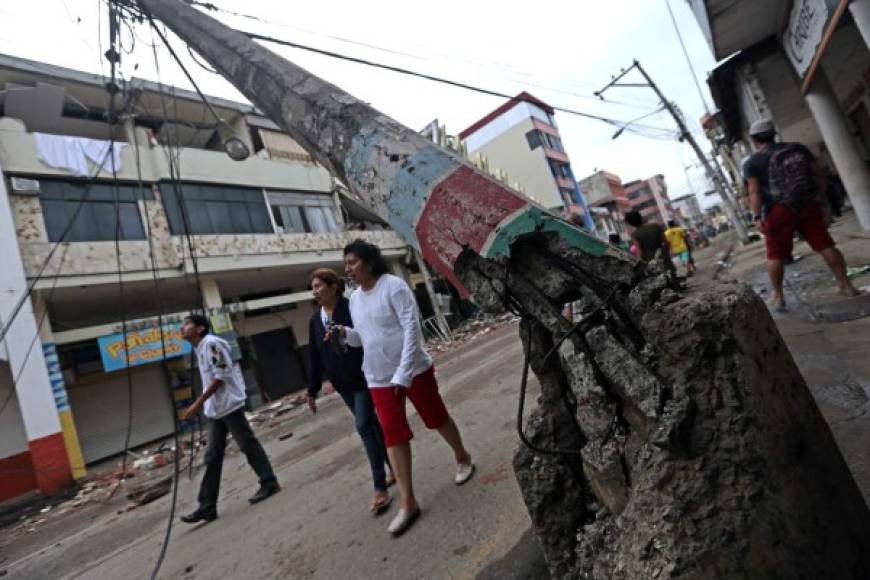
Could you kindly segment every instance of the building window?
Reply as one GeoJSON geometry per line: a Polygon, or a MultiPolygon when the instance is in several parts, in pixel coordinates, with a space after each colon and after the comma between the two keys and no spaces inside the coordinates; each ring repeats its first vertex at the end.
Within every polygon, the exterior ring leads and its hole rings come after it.
{"type": "Polygon", "coordinates": [[[145,240],[146,236],[138,205],[140,199],[155,199],[149,185],[141,189],[137,186],[96,183],[88,187],[87,183],[40,179],[40,192],[39,196],[49,242],[71,242],[104,241],[115,240],[116,234],[120,240],[145,240]]]}
{"type": "Polygon", "coordinates": [[[569,164],[567,164],[550,159],[549,161],[552,172],[554,176],[559,177],[565,178],[572,179],[572,175],[569,164]]]}
{"type": "Polygon", "coordinates": [[[186,215],[190,234],[232,234],[273,233],[273,229],[261,189],[183,183],[176,186],[171,183],[163,183],[160,187],[172,235],[184,235],[186,231],[182,206],[186,215]]]}
{"type": "Polygon", "coordinates": [[[330,196],[321,194],[310,194],[291,192],[284,192],[268,191],[267,194],[272,213],[280,233],[325,233],[338,231],[338,226],[333,212],[334,202],[330,196]]]}
{"type": "Polygon", "coordinates": [[[528,131],[525,135],[531,150],[534,150],[542,145],[542,133],[535,129],[528,131]]]}

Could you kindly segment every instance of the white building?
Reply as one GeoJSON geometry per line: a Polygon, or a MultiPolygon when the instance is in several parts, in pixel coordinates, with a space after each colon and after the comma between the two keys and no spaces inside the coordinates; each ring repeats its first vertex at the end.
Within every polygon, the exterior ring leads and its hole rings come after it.
{"type": "Polygon", "coordinates": [[[687,194],[670,200],[676,218],[684,225],[691,227],[701,226],[704,221],[704,215],[697,197],[695,194],[687,194]]]}
{"type": "Polygon", "coordinates": [[[6,89],[0,110],[0,282],[0,322],[6,323],[29,282],[35,289],[0,348],[0,405],[9,400],[0,413],[0,467],[22,475],[0,477],[0,501],[35,488],[49,493],[84,473],[85,464],[122,452],[127,428],[128,374],[121,332],[121,319],[127,320],[134,417],[131,445],[138,445],[173,432],[173,414],[192,394],[190,377],[176,333],[181,317],[202,304],[220,332],[234,343],[253,403],[301,389],[306,383],[308,321],[313,311],[307,277],[316,266],[341,267],[343,246],[359,237],[378,244],[399,274],[408,248],[393,231],[383,229],[349,230],[350,224],[368,219],[358,204],[341,202],[331,176],[291,139],[249,105],[210,97],[211,105],[254,154],[243,161],[231,161],[222,149],[227,129],[220,129],[196,94],[134,78],[127,93],[119,99],[117,183],[108,164],[96,172],[108,143],[106,78],[0,54],[0,87],[6,89]],[[158,321],[163,321],[169,363],[164,366],[158,321]],[[10,372],[18,377],[13,393],[10,372]]]}

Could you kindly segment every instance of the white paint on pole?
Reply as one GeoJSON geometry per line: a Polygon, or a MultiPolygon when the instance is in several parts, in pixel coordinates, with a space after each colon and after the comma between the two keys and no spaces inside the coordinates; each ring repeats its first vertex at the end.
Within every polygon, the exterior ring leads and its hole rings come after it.
{"type": "Polygon", "coordinates": [[[11,314],[28,288],[20,252],[4,174],[0,169],[0,264],[4,264],[0,272],[0,320],[10,325],[1,347],[8,353],[19,406],[28,441],[59,433],[61,428],[42,347],[37,335],[37,325],[30,299],[26,300],[17,316],[13,319],[11,314]],[[37,341],[31,350],[31,344],[35,337],[37,341]]]}

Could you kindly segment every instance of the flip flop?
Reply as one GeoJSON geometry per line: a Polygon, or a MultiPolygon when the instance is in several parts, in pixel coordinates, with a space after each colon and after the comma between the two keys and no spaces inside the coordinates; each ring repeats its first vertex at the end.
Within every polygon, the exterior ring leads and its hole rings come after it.
{"type": "Polygon", "coordinates": [[[387,488],[391,487],[396,484],[397,481],[394,475],[390,474],[385,479],[385,484],[387,488]]]}
{"type": "Polygon", "coordinates": [[[392,496],[389,495],[384,498],[380,500],[373,500],[370,505],[370,512],[376,516],[380,515],[386,511],[390,506],[392,502],[392,496]]]}

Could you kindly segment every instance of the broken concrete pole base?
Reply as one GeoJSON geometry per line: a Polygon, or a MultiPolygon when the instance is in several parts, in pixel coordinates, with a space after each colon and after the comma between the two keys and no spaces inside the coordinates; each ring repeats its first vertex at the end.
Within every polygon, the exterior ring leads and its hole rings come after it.
{"type": "Polygon", "coordinates": [[[823,418],[762,301],[745,285],[716,285],[686,296],[674,288],[668,274],[654,267],[635,276],[618,264],[612,275],[600,269],[593,275],[576,264],[563,264],[550,251],[554,246],[538,234],[512,245],[510,263],[465,256],[457,270],[474,293],[492,291],[496,279],[508,292],[500,295],[525,313],[520,333],[542,386],[542,396],[526,427],[534,446],[573,453],[541,453],[521,445],[515,457],[516,476],[554,578],[635,579],[857,579],[870,577],[870,514],[823,418]],[[576,327],[560,315],[562,303],[578,298],[586,310],[585,322],[576,327]],[[544,360],[552,345],[567,334],[560,349],[544,360]]]}

